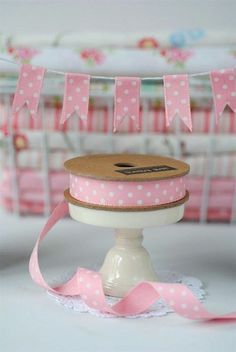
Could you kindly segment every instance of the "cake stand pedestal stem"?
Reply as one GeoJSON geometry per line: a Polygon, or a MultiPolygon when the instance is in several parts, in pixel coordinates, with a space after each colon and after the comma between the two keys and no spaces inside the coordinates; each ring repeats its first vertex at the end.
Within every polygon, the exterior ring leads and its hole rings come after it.
{"type": "Polygon", "coordinates": [[[118,297],[122,297],[133,287],[141,281],[157,281],[157,277],[152,265],[150,256],[146,249],[142,245],[143,238],[142,229],[132,229],[130,228],[126,229],[120,228],[115,230],[115,236],[116,242],[114,247],[109,250],[100,271],[102,278],[104,290],[107,295],[118,297]]]}

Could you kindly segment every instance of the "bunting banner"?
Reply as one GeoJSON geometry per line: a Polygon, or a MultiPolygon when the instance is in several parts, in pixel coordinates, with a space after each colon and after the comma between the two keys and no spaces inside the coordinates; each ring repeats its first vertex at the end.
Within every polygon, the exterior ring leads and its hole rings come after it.
{"type": "Polygon", "coordinates": [[[115,93],[114,110],[113,127],[113,131],[116,132],[119,126],[125,118],[130,118],[135,121],[136,129],[140,130],[141,126],[140,117],[140,88],[141,82],[140,78],[136,77],[116,77],[115,82],[115,93]]]}
{"type": "MultiPolygon", "coordinates": [[[[189,80],[189,75],[185,74],[178,75],[166,75],[162,77],[155,77],[154,80],[163,80],[164,84],[164,93],[166,126],[168,127],[177,115],[192,132],[192,124],[190,103],[189,80]]],[[[113,132],[116,132],[123,120],[127,118],[133,120],[137,130],[141,130],[140,105],[140,96],[141,78],[137,77],[115,77],[115,84],[114,108],[113,125],[113,132]]],[[[89,102],[90,82],[91,76],[86,74],[68,73],[47,70],[47,71],[65,75],[65,84],[62,113],[60,122],[63,123],[76,112],[86,127],[87,121],[89,106],[89,102]]],[[[40,97],[46,69],[42,67],[38,67],[27,64],[23,64],[21,67],[15,94],[13,99],[12,112],[13,116],[21,110],[25,104],[29,110],[31,116],[35,117],[37,114],[40,97]]],[[[236,69],[232,68],[204,73],[194,74],[194,76],[203,75],[210,75],[215,111],[215,118],[217,124],[227,104],[236,114],[236,69]]],[[[97,79],[107,79],[107,77],[93,77],[97,79]]]]}
{"type": "Polygon", "coordinates": [[[25,64],[21,66],[17,85],[16,90],[13,101],[12,110],[13,115],[19,112],[25,104],[28,108],[31,116],[35,117],[37,113],[43,83],[45,71],[45,68],[32,66],[28,64],[25,64]]]}
{"type": "Polygon", "coordinates": [[[236,113],[236,69],[224,69],[217,71],[212,71],[210,75],[211,79],[212,88],[213,96],[215,111],[215,115],[216,123],[218,123],[219,119],[227,105],[236,113]]]}
{"type": "Polygon", "coordinates": [[[191,132],[192,130],[192,125],[190,104],[189,85],[188,75],[184,74],[182,75],[167,75],[163,76],[164,86],[165,109],[166,115],[166,124],[168,127],[176,115],[184,122],[184,124],[188,127],[191,132]]]}
{"type": "Polygon", "coordinates": [[[87,121],[89,101],[90,80],[90,76],[86,74],[79,74],[67,73],[66,75],[65,82],[64,95],[62,112],[61,119],[61,123],[63,123],[70,117],[71,117],[75,112],[86,125],[87,121]]]}

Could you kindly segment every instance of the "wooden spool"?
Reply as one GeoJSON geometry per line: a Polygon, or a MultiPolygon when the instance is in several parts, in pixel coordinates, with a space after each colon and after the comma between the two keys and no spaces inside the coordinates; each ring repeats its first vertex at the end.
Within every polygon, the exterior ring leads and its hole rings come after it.
{"type": "MultiPolygon", "coordinates": [[[[78,221],[98,226],[115,228],[115,232],[116,244],[107,254],[100,271],[102,278],[105,293],[112,296],[122,297],[134,286],[138,283],[146,280],[153,281],[157,281],[158,277],[153,268],[149,254],[142,245],[142,229],[147,227],[165,225],[174,223],[178,221],[183,217],[184,209],[184,204],[188,198],[188,193],[185,189],[185,195],[177,201],[158,205],[144,206],[125,206],[94,204],[79,200],[72,196],[70,188],[65,191],[65,197],[69,204],[69,208],[71,217],[78,221]]],[[[100,155],[82,156],[66,161],[65,166],[66,171],[73,175],[91,180],[101,180],[108,184],[111,181],[118,184],[130,182],[139,184],[142,183],[147,184],[154,181],[163,182],[169,179],[175,179],[183,177],[189,172],[189,167],[186,163],[170,158],[159,156],[142,155],[132,154],[116,154],[112,155],[102,154],[100,155]]]]}
{"type": "MultiPolygon", "coordinates": [[[[157,156],[134,154],[101,154],[97,155],[80,156],[66,161],[64,165],[66,171],[73,175],[94,179],[106,181],[123,182],[141,182],[160,181],[180,177],[186,175],[189,171],[189,165],[181,161],[171,158],[161,156],[157,156]]],[[[103,209],[117,211],[143,211],[173,207],[183,204],[188,200],[188,192],[186,192],[183,198],[177,201],[159,205],[145,206],[130,206],[124,207],[93,204],[88,202],[80,201],[72,196],[69,189],[67,189],[64,194],[67,201],[72,204],[97,209],[103,209]]]]}

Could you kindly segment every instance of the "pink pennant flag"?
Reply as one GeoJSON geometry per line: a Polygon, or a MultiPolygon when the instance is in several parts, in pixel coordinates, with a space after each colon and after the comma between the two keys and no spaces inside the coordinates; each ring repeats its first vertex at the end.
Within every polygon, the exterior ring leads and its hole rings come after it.
{"type": "Polygon", "coordinates": [[[115,93],[114,112],[113,127],[113,131],[116,132],[118,127],[125,118],[131,118],[135,122],[137,130],[140,130],[140,86],[141,82],[140,78],[134,77],[116,77],[115,82],[115,93]]]}
{"type": "Polygon", "coordinates": [[[188,75],[185,74],[181,75],[169,75],[163,76],[164,84],[165,109],[166,119],[166,124],[168,127],[176,115],[180,117],[186,126],[187,126],[191,132],[192,130],[191,112],[190,105],[189,86],[188,75]]]}
{"type": "Polygon", "coordinates": [[[63,109],[62,107],[61,123],[63,123],[76,112],[79,117],[82,121],[87,123],[89,100],[90,76],[86,74],[79,74],[67,73],[66,75],[64,92],[63,109]]]}
{"type": "Polygon", "coordinates": [[[227,105],[236,113],[236,69],[224,69],[217,71],[212,71],[210,75],[211,76],[211,80],[213,95],[215,110],[216,123],[218,123],[219,119],[227,105]]]}
{"type": "Polygon", "coordinates": [[[45,73],[45,68],[32,66],[28,64],[21,65],[21,67],[15,94],[13,99],[12,112],[14,114],[19,112],[22,107],[26,104],[30,112],[31,116],[35,117],[37,113],[39,102],[42,87],[45,73]]]}

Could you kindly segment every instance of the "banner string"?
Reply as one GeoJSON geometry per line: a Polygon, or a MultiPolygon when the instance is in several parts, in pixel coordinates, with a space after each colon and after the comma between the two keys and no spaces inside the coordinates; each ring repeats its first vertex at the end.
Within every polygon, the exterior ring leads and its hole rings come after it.
{"type": "MultiPolygon", "coordinates": [[[[91,79],[96,80],[103,81],[114,81],[115,79],[115,77],[111,76],[102,76],[90,75],[91,79]]],[[[155,76],[151,77],[143,77],[142,76],[141,81],[163,81],[163,76],[155,76]]],[[[211,72],[209,71],[205,71],[207,72],[204,72],[188,74],[189,77],[198,77],[210,75],[211,72]]],[[[0,61],[9,63],[15,65],[19,66],[22,65],[12,60],[0,57],[0,61]]],[[[60,75],[64,75],[67,73],[65,72],[55,70],[47,69],[46,70],[47,72],[56,74],[60,75]]],[[[35,65],[31,65],[36,67],[38,67],[35,65]]]]}

